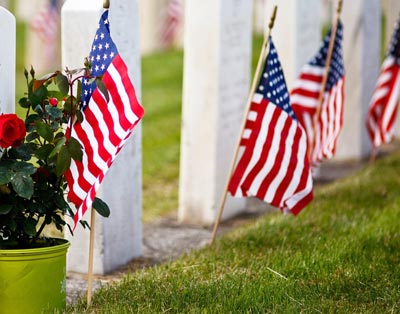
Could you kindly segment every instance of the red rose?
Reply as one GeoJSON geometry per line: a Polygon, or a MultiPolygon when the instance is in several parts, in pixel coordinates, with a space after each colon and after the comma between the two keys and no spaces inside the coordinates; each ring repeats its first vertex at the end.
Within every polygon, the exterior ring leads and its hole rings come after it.
{"type": "Polygon", "coordinates": [[[18,147],[22,142],[26,134],[26,129],[24,121],[22,119],[18,118],[16,114],[0,114],[0,147],[4,148],[13,147],[18,147]]]}
{"type": "Polygon", "coordinates": [[[50,105],[54,107],[56,107],[58,105],[58,101],[57,98],[50,98],[49,101],[50,105]]]}

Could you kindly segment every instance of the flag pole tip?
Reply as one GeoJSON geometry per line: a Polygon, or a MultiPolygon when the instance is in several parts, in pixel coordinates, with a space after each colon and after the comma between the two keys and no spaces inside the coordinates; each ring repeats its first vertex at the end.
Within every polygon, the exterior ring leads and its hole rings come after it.
{"type": "Polygon", "coordinates": [[[103,8],[105,9],[109,9],[110,3],[110,1],[108,0],[103,0],[103,8]]]}
{"type": "Polygon", "coordinates": [[[343,2],[343,0],[339,0],[337,9],[337,13],[340,14],[342,10],[343,2]]]}
{"type": "Polygon", "coordinates": [[[275,20],[277,11],[277,5],[275,5],[273,11],[272,15],[271,16],[270,22],[268,27],[270,28],[268,29],[272,29],[274,25],[275,20]]]}

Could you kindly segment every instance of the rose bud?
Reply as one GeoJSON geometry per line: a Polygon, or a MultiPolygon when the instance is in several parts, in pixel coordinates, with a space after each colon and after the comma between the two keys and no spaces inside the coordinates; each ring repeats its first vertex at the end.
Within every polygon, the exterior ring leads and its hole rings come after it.
{"type": "Polygon", "coordinates": [[[56,98],[50,98],[49,101],[50,105],[54,107],[56,107],[58,104],[58,99],[56,98]]]}

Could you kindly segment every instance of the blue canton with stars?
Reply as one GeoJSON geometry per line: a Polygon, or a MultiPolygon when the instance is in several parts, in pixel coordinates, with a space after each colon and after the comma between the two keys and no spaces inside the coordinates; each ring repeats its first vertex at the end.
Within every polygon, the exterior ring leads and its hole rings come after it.
{"type": "Polygon", "coordinates": [[[297,120],[295,115],[290,104],[290,99],[285,80],[283,72],[280,61],[279,62],[277,51],[270,36],[270,49],[264,66],[263,73],[257,88],[257,93],[262,94],[264,98],[271,102],[286,112],[292,119],[297,120]]]}
{"type": "MultiPolygon", "coordinates": [[[[328,76],[327,82],[325,90],[328,91],[338,82],[340,78],[344,76],[344,71],[342,47],[343,33],[343,24],[339,21],[333,50],[332,54],[331,63],[328,76]]],[[[317,55],[313,58],[309,64],[314,66],[325,67],[326,60],[327,56],[332,29],[330,29],[328,33],[324,39],[323,43],[317,55]]]]}
{"type": "Polygon", "coordinates": [[[397,65],[399,65],[400,67],[400,16],[399,19],[396,24],[394,32],[391,38],[390,44],[389,48],[387,52],[387,56],[391,56],[395,58],[397,65]]]}
{"type": "MultiPolygon", "coordinates": [[[[108,17],[108,9],[102,15],[99,24],[92,46],[91,51],[89,55],[89,60],[91,64],[91,76],[102,76],[105,72],[115,56],[119,53],[115,45],[110,36],[109,24],[108,17]]],[[[82,100],[84,107],[89,103],[91,96],[93,92],[96,88],[96,82],[89,83],[89,79],[85,78],[82,81],[82,100]]]]}

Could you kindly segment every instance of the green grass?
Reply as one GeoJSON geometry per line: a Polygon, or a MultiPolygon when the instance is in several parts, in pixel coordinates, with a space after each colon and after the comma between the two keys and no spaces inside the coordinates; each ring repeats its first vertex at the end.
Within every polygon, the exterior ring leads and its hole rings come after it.
{"type": "Polygon", "coordinates": [[[178,208],[179,154],[180,148],[181,114],[182,76],[183,62],[183,51],[170,51],[165,53],[156,54],[142,59],[142,103],[145,110],[143,121],[143,215],[145,222],[178,208]]]}
{"type": "Polygon", "coordinates": [[[213,247],[202,249],[173,262],[131,274],[120,283],[102,289],[94,295],[92,307],[86,312],[84,301],[68,308],[67,313],[307,313],[400,313],[400,234],[399,230],[400,204],[400,153],[376,162],[376,164],[351,177],[317,189],[314,201],[297,217],[283,215],[279,213],[267,215],[255,222],[239,228],[217,240],[213,247]]]}

